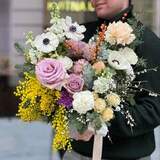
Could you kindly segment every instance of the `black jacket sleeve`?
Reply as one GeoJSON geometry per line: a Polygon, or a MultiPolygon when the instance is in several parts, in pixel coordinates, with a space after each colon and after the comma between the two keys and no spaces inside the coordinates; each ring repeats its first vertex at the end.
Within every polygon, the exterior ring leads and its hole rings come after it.
{"type": "MultiPolygon", "coordinates": [[[[160,124],[160,97],[152,97],[148,95],[149,94],[144,92],[136,96],[135,101],[136,99],[136,105],[134,106],[128,105],[130,106],[125,106],[130,112],[136,124],[132,129],[127,125],[125,117],[120,113],[118,112],[115,113],[115,118],[112,122],[110,129],[110,132],[112,136],[124,137],[133,137],[144,134],[151,131],[152,130],[160,124]]],[[[160,41],[156,35],[148,29],[146,27],[143,36],[143,44],[142,44],[138,47],[136,53],[137,51],[138,56],[147,59],[147,63],[148,63],[150,68],[151,67],[160,66],[160,41]]],[[[145,86],[145,88],[158,92],[160,92],[160,70],[157,71],[159,72],[149,72],[142,75],[138,77],[138,80],[146,80],[148,81],[145,86]]]]}

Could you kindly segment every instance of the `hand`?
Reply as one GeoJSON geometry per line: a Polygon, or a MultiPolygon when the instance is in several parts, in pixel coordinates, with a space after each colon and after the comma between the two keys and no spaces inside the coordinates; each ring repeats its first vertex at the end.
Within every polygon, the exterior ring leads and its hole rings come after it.
{"type": "Polygon", "coordinates": [[[77,132],[72,133],[71,136],[72,138],[76,140],[89,141],[94,134],[94,132],[89,130],[87,130],[82,134],[81,134],[77,132]]]}

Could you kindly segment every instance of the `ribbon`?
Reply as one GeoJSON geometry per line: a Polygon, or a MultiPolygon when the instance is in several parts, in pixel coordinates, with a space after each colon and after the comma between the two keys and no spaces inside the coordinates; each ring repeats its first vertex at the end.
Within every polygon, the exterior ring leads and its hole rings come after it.
{"type": "Polygon", "coordinates": [[[94,137],[94,143],[93,147],[92,160],[101,160],[102,156],[102,152],[103,142],[103,136],[99,134],[95,134],[94,137]]]}

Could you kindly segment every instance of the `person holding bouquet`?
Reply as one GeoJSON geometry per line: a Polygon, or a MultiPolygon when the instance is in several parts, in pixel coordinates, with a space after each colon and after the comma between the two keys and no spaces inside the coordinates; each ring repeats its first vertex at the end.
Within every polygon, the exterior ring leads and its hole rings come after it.
{"type": "MultiPolygon", "coordinates": [[[[134,106],[130,105],[126,106],[135,120],[135,125],[132,129],[127,125],[125,120],[122,114],[118,112],[115,113],[115,117],[112,121],[109,130],[110,139],[106,136],[103,140],[103,144],[102,159],[107,160],[150,160],[150,154],[155,150],[154,128],[160,124],[160,99],[157,97],[148,96],[145,91],[135,96],[135,100],[136,102],[134,106]]],[[[97,21],[91,22],[85,24],[86,30],[84,37],[85,37],[84,41],[88,42],[93,35],[97,33],[97,28],[100,28],[101,24],[105,23],[107,26],[111,23],[119,21],[125,22],[130,19],[134,19],[136,20],[132,13],[132,7],[131,1],[127,0],[90,0],[93,6],[97,15],[98,19],[97,21]]],[[[135,49],[138,56],[147,59],[149,65],[154,66],[160,65],[159,57],[160,49],[160,41],[156,35],[145,26],[142,36],[142,43],[137,47],[135,49]]],[[[71,153],[67,152],[64,156],[64,160],[90,160],[92,156],[93,140],[93,132],[89,130],[82,133],[84,134],[75,133],[72,138],[76,139],[72,142],[73,151],[71,153]]],[[[147,81],[145,88],[158,91],[159,85],[160,73],[159,71],[151,74],[146,73],[141,75],[137,77],[138,80],[143,81],[147,81]]],[[[125,33],[125,28],[120,32],[125,33]]],[[[139,25],[143,26],[142,25],[139,21],[139,25]]]]}

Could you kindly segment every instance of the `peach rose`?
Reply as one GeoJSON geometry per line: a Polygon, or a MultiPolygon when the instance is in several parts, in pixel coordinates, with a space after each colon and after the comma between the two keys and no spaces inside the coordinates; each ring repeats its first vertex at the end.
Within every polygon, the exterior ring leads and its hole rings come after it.
{"type": "Polygon", "coordinates": [[[104,62],[100,61],[99,61],[95,63],[94,63],[92,67],[93,67],[94,70],[98,73],[100,73],[104,68],[105,70],[105,66],[104,62]]]}

